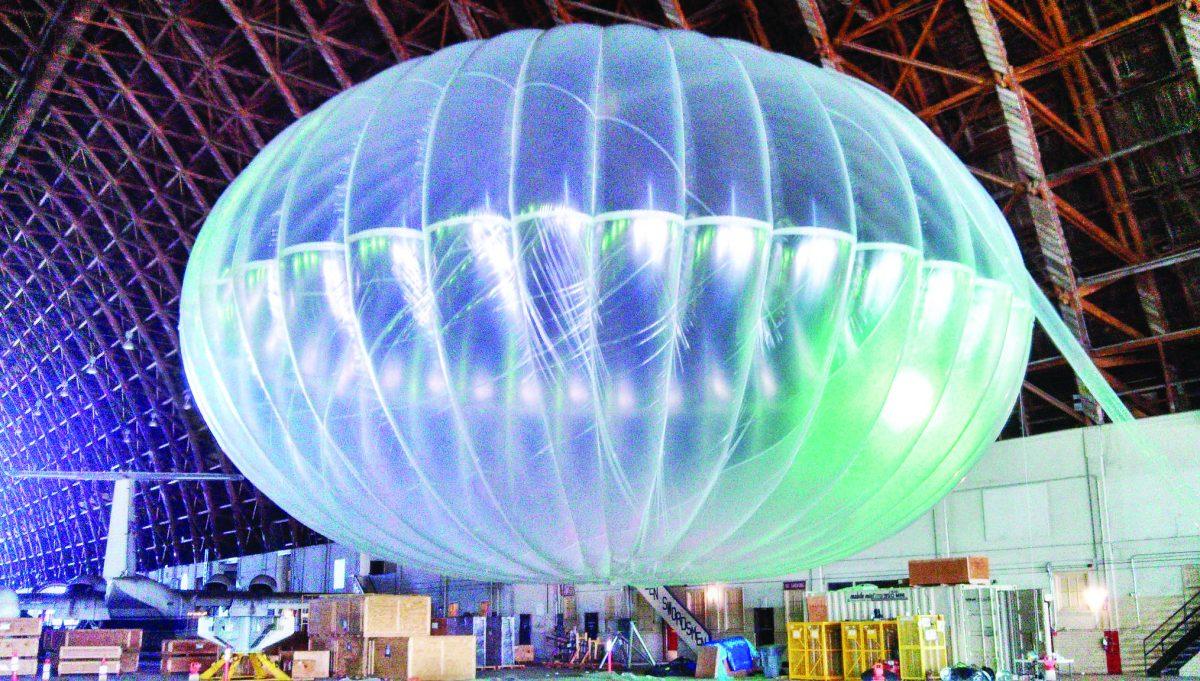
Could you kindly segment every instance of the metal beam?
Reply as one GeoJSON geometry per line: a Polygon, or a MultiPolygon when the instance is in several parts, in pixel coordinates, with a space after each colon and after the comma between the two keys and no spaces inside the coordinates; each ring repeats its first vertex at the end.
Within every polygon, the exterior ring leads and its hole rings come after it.
{"type": "Polygon", "coordinates": [[[93,0],[74,0],[62,3],[51,18],[33,53],[25,62],[30,68],[7,94],[6,106],[0,114],[0,175],[2,175],[60,76],[71,52],[74,48],[98,4],[93,0]]]}
{"type": "MultiPolygon", "coordinates": [[[[1200,326],[1170,332],[1160,335],[1134,339],[1096,348],[1091,351],[1092,358],[1102,358],[1113,357],[1161,345],[1200,338],[1200,326]]],[[[1053,357],[1030,362],[1029,371],[1038,371],[1067,365],[1065,359],[1061,357],[1053,357]]]]}
{"type": "Polygon", "coordinates": [[[234,22],[238,27],[270,79],[272,80],[292,115],[298,118],[304,115],[305,111],[288,83],[283,77],[279,63],[267,50],[262,41],[238,5],[231,0],[220,0],[221,4],[234,22]]]}
{"type": "Polygon", "coordinates": [[[995,90],[1001,106],[1005,127],[1014,151],[1016,165],[1025,177],[1030,188],[1024,195],[1035,228],[1038,245],[1044,260],[1047,276],[1056,290],[1064,320],[1075,336],[1087,347],[1089,342],[1071,256],[1054,194],[1048,183],[1028,104],[1022,86],[1017,82],[998,23],[986,0],[963,0],[987,62],[995,76],[995,90]]]}
{"type": "Polygon", "coordinates": [[[10,478],[20,480],[56,480],[79,481],[114,481],[127,480],[137,482],[206,482],[245,481],[244,476],[236,474],[188,472],[113,471],[79,470],[73,471],[3,469],[2,474],[10,478]]]}
{"type": "Polygon", "coordinates": [[[1200,246],[1190,249],[1154,258],[1099,274],[1078,279],[1081,294],[1087,295],[1121,279],[1165,267],[1176,265],[1194,260],[1200,259],[1200,246]]]}

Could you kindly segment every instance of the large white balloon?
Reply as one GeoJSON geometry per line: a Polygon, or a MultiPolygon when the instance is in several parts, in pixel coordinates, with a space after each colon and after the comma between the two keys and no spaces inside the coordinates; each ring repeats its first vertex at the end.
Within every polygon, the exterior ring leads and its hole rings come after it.
{"type": "Polygon", "coordinates": [[[16,618],[20,616],[19,596],[12,590],[7,588],[0,588],[0,618],[16,618]]]}
{"type": "Polygon", "coordinates": [[[277,136],[225,192],[201,232],[187,269],[182,310],[183,357],[193,392],[220,444],[250,480],[304,524],[371,554],[444,573],[513,581],[663,583],[773,576],[845,556],[900,529],[947,492],[999,431],[1018,390],[1032,331],[1020,257],[1000,212],[963,166],[921,123],[888,98],[856,81],[749,45],[688,32],[574,25],[462,44],[396,66],[336,97],[277,136]]]}

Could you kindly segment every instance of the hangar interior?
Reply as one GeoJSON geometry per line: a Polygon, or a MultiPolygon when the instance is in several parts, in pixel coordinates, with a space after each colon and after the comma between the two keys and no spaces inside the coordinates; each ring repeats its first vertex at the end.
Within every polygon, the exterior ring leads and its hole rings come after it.
{"type": "MultiPolygon", "coordinates": [[[[714,678],[750,673],[814,681],[948,678],[962,662],[977,681],[1062,675],[1200,676],[1200,7],[1192,0],[80,0],[13,0],[0,7],[0,642],[0,674],[68,676],[226,674],[248,678],[466,678],[623,671],[714,678]],[[629,458],[620,474],[580,468],[556,490],[539,484],[538,446],[476,415],[471,399],[537,403],[546,422],[575,413],[522,384],[524,364],[492,384],[464,379],[460,405],[430,379],[389,406],[379,375],[370,386],[386,405],[377,414],[343,401],[313,406],[323,378],[339,387],[341,364],[308,370],[295,350],[279,375],[302,385],[296,393],[275,387],[243,297],[235,333],[203,280],[269,260],[347,252],[323,277],[356,282],[352,246],[398,251],[400,224],[356,225],[355,205],[402,204],[403,140],[427,153],[419,189],[450,188],[415,211],[425,232],[468,235],[424,240],[413,258],[512,267],[471,238],[521,245],[516,223],[558,239],[561,215],[515,205],[528,176],[577,199],[572,176],[552,161],[522,165],[521,149],[572,149],[567,105],[534,98],[490,107],[432,81],[509,68],[521,80],[589,71],[571,60],[598,36],[629,36],[629,58],[596,48],[597,94],[614,74],[653,72],[666,62],[633,53],[653,34],[672,46],[677,118],[677,151],[637,129],[677,165],[681,208],[602,220],[596,179],[583,221],[616,244],[628,228],[634,253],[709,226],[715,245],[747,223],[815,240],[814,224],[785,221],[789,172],[814,186],[829,177],[865,235],[864,164],[836,118],[861,105],[857,128],[895,136],[880,182],[904,176],[912,226],[929,262],[941,261],[918,166],[933,168],[976,266],[1024,272],[1014,298],[1045,299],[1059,334],[1034,325],[1023,372],[993,429],[934,494],[911,459],[848,478],[795,464],[795,490],[728,529],[714,518],[767,497],[765,477],[736,477],[721,466],[755,422],[736,411],[718,436],[686,420],[718,402],[672,402],[676,384],[645,384],[630,361],[631,411],[652,404],[667,435],[599,428],[600,450],[629,458]],[[436,70],[471,49],[518,44],[521,28],[567,37],[556,57],[436,70]],[[588,549],[587,519],[604,515],[614,557],[626,530],[639,530],[633,555],[563,567],[554,551],[561,532],[588,549]],[[318,418],[255,432],[239,379],[277,405],[306,401],[318,418]],[[699,199],[710,181],[761,183],[767,218],[750,217],[746,191],[725,212],[699,199]],[[488,185],[502,165],[509,216],[480,221],[479,196],[453,196],[456,184],[488,185]],[[420,484],[344,445],[332,423],[380,424],[391,427],[357,433],[354,447],[410,463],[420,484]],[[612,510],[639,493],[634,468],[645,443],[661,464],[638,514],[612,510]],[[434,464],[485,449],[502,432],[501,456],[464,474],[434,464]],[[737,115],[756,123],[760,157],[720,135],[737,115]],[[702,481],[685,462],[712,437],[726,457],[702,481]],[[439,122],[410,135],[419,118],[373,134],[377,108],[400,120],[422,106],[439,122]],[[244,342],[252,371],[214,351],[223,332],[244,342]],[[337,214],[339,239],[296,235],[337,214]],[[816,516],[787,515],[829,495],[848,495],[816,516]],[[408,448],[415,432],[435,444],[425,468],[408,448]],[[703,87],[728,71],[750,84],[746,91],[703,87]],[[224,242],[224,260],[203,271],[193,256],[224,242]],[[504,133],[491,146],[457,133],[485,131],[490,120],[504,133]],[[787,127],[819,108],[824,133],[787,127]],[[397,623],[369,634],[370,602],[397,623]],[[912,114],[894,112],[848,79],[878,90],[912,114]],[[250,243],[263,233],[277,242],[265,258],[250,243]],[[421,408],[454,401],[451,422],[421,408]],[[289,480],[286,462],[321,464],[289,480]],[[911,513],[887,508],[888,493],[913,505],[911,513]],[[496,507],[517,526],[496,535],[496,507]],[[717,169],[708,176],[682,161],[701,158],[717,169]],[[1000,247],[982,237],[987,223],[1003,232],[1000,247]],[[686,548],[689,573],[668,570],[686,548]],[[795,139],[813,156],[787,158],[795,139]],[[892,642],[873,649],[860,629],[892,642]],[[818,138],[839,149],[822,157],[818,138]]],[[[528,255],[516,294],[534,346],[569,347],[575,336],[544,320],[574,315],[566,301],[581,290],[591,354],[602,355],[606,308],[585,293],[606,283],[591,262],[555,303],[540,304],[528,255]]],[[[442,365],[490,366],[507,318],[456,302],[450,265],[429,298],[438,318],[470,320],[435,343],[442,365]]],[[[935,438],[840,415],[870,401],[870,370],[846,384],[847,408],[817,421],[830,429],[814,460],[861,435],[881,462],[935,438]]],[[[585,178],[600,177],[608,138],[614,179],[653,170],[619,155],[641,143],[595,132],[648,100],[632,75],[579,119],[593,137],[585,178]]],[[[613,397],[595,418],[614,425],[626,398],[613,361],[604,373],[587,364],[583,401],[613,397]]],[[[574,401],[570,360],[547,351],[540,390],[574,401]]],[[[701,321],[740,309],[714,288],[687,308],[701,321]]],[[[648,282],[636,297],[614,286],[618,320],[634,318],[657,289],[648,282]]],[[[686,377],[692,345],[676,330],[664,371],[686,377]]],[[[391,305],[411,292],[397,288],[355,298],[360,335],[370,304],[391,305]]],[[[981,379],[961,410],[1003,401],[1007,387],[981,379]]],[[[303,335],[292,311],[278,286],[263,296],[303,335]]],[[[313,347],[316,364],[340,353],[336,335],[313,347]]],[[[342,311],[333,303],[304,313],[337,326],[342,311]]],[[[892,386],[877,411],[922,394],[892,386]]],[[[563,246],[549,271],[566,280],[573,270],[563,246]]],[[[725,254],[767,248],[739,235],[725,254]]],[[[974,370],[958,370],[941,385],[967,386],[974,370]]],[[[736,354],[738,380],[763,387],[736,354]]],[[[724,328],[716,322],[698,339],[717,345],[724,328]]],[[[848,313],[810,308],[803,320],[848,313]]],[[[653,186],[647,210],[669,192],[653,186]]],[[[644,344],[614,335],[631,354],[644,344]]]]}

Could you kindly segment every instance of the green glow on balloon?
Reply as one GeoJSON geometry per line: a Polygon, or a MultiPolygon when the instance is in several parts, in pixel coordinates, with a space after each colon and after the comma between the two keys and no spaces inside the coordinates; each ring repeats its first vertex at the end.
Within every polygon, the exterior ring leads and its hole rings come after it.
{"type": "Polygon", "coordinates": [[[1022,382],[1033,319],[1022,260],[1001,213],[963,165],[913,116],[861,82],[744,44],[686,32],[574,25],[543,31],[519,31],[407,61],[337,96],[281,133],[229,187],[210,215],[194,247],[185,278],[181,330],[185,367],[198,405],[225,451],[252,482],[304,524],[373,556],[447,574],[508,581],[660,584],[777,576],[853,554],[903,528],[949,491],[999,432],[1022,382]]]}

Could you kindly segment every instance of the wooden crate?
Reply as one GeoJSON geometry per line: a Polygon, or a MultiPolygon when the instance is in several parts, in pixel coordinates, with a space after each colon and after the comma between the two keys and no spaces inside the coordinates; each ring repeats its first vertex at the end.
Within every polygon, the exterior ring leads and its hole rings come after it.
{"type": "Polygon", "coordinates": [[[474,636],[458,636],[442,635],[372,639],[368,644],[368,668],[372,676],[399,681],[415,678],[424,681],[468,681],[476,677],[476,644],[474,636]]]}
{"type": "Polygon", "coordinates": [[[309,635],[321,637],[344,636],[360,636],[366,638],[428,636],[430,632],[432,610],[430,597],[425,596],[369,594],[327,597],[311,601],[309,605],[309,635]]]}
{"type": "Polygon", "coordinates": [[[141,652],[143,633],[141,629],[79,629],[66,631],[64,645],[76,647],[83,646],[118,646],[125,652],[141,652]]]}
{"type": "Polygon", "coordinates": [[[913,586],[925,586],[971,584],[980,584],[985,585],[990,583],[990,575],[989,562],[987,556],[967,556],[909,561],[909,583],[913,586]]]}
{"type": "Polygon", "coordinates": [[[40,637],[42,630],[42,622],[40,618],[0,618],[0,637],[5,638],[33,638],[40,637]]]}
{"type": "Polygon", "coordinates": [[[221,652],[221,646],[215,642],[197,638],[187,638],[185,639],[170,639],[162,641],[161,652],[163,656],[180,656],[184,655],[197,656],[219,656],[221,652]]]}
{"type": "Polygon", "coordinates": [[[514,661],[519,664],[524,664],[533,663],[535,660],[535,650],[533,645],[518,645],[514,647],[514,661]]]}
{"type": "Polygon", "coordinates": [[[895,620],[883,620],[879,621],[841,621],[842,672],[845,679],[852,681],[858,681],[864,672],[878,662],[897,659],[897,626],[895,620]]]}
{"type": "Polygon", "coordinates": [[[282,653],[282,668],[296,681],[317,679],[325,679],[330,677],[330,656],[329,651],[321,650],[317,651],[289,651],[282,653]]]}
{"type": "Polygon", "coordinates": [[[160,665],[160,670],[163,675],[176,674],[185,674],[189,673],[192,663],[198,664],[201,672],[205,671],[221,658],[219,655],[173,655],[161,658],[160,665]]]}
{"type": "Polygon", "coordinates": [[[326,637],[335,635],[341,628],[336,625],[337,619],[337,608],[338,598],[320,598],[308,602],[307,615],[308,619],[307,630],[310,637],[316,637],[321,636],[326,637]]]}
{"type": "Polygon", "coordinates": [[[117,646],[65,646],[59,650],[59,660],[94,660],[98,661],[105,660],[112,662],[118,661],[122,654],[122,649],[117,646]]]}
{"type": "Polygon", "coordinates": [[[124,673],[122,660],[123,652],[119,646],[111,645],[79,646],[66,645],[58,650],[58,675],[77,674],[98,674],[101,665],[105,665],[110,674],[124,673]]]}
{"type": "MultiPolygon", "coordinates": [[[[35,658],[18,658],[16,669],[17,676],[33,676],[37,674],[38,670],[38,660],[35,658]]],[[[0,674],[7,676],[13,673],[11,658],[0,660],[0,674]]]]}
{"type": "Polygon", "coordinates": [[[829,617],[828,601],[825,594],[811,594],[806,597],[807,621],[816,622],[828,621],[829,617]]]}
{"type": "Polygon", "coordinates": [[[114,666],[110,671],[124,673],[135,673],[138,669],[140,655],[143,637],[143,631],[139,629],[81,629],[66,631],[63,648],[70,647],[118,647],[122,650],[119,659],[119,668],[114,666]]]}
{"type": "Polygon", "coordinates": [[[39,651],[40,639],[36,637],[31,638],[0,638],[0,659],[8,659],[14,656],[21,658],[37,658],[39,651]]]}
{"type": "Polygon", "coordinates": [[[338,678],[351,677],[355,678],[363,677],[366,669],[365,660],[365,641],[362,637],[346,636],[339,637],[310,637],[309,649],[313,651],[329,651],[329,671],[332,676],[338,678]]]}
{"type": "Polygon", "coordinates": [[[788,626],[788,642],[789,678],[810,681],[833,681],[842,679],[841,631],[839,622],[790,622],[788,626]]]}
{"type": "Polygon", "coordinates": [[[73,675],[94,675],[98,674],[102,665],[106,665],[109,675],[113,676],[123,672],[118,672],[113,661],[89,660],[61,660],[58,665],[58,676],[73,675]]]}
{"type": "Polygon", "coordinates": [[[38,669],[38,659],[42,629],[42,621],[37,618],[1,618],[0,623],[0,674],[35,675],[38,669]]]}

